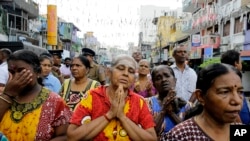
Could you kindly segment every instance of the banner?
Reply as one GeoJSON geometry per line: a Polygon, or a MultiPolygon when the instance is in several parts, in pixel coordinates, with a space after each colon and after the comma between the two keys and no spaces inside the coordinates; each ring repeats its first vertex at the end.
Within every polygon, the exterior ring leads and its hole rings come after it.
{"type": "Polygon", "coordinates": [[[201,45],[201,36],[199,34],[195,34],[193,35],[192,36],[192,47],[197,47],[201,45]]]}
{"type": "Polygon", "coordinates": [[[204,61],[209,59],[213,58],[213,47],[207,47],[209,48],[204,48],[204,61]]]}
{"type": "Polygon", "coordinates": [[[50,45],[57,45],[57,9],[56,5],[47,5],[47,43],[50,45]]]}

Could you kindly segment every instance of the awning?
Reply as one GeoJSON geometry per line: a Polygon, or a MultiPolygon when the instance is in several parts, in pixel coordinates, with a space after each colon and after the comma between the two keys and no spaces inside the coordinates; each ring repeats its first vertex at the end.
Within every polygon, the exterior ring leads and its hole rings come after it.
{"type": "Polygon", "coordinates": [[[240,52],[241,60],[250,60],[250,50],[244,50],[240,52]]]}
{"type": "Polygon", "coordinates": [[[191,35],[185,35],[187,36],[183,36],[181,37],[176,39],[176,43],[179,43],[177,44],[187,41],[190,36],[191,35]]]}

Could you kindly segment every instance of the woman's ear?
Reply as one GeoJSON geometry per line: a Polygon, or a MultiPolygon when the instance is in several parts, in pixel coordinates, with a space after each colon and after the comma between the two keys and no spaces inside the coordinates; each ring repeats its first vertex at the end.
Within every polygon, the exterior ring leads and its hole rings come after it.
{"type": "Polygon", "coordinates": [[[195,92],[196,97],[197,99],[201,104],[202,105],[204,106],[205,105],[205,101],[203,95],[202,96],[202,91],[200,89],[196,89],[195,92]]]}

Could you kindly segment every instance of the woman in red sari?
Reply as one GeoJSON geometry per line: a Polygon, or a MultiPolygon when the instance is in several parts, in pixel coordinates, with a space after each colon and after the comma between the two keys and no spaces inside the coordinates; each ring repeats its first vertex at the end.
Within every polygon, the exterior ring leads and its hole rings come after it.
{"type": "Polygon", "coordinates": [[[76,108],[71,119],[67,134],[70,141],[71,140],[82,140],[105,141],[113,140],[122,141],[138,140],[147,141],[153,141],[157,140],[156,134],[154,129],[155,123],[146,103],[143,98],[129,89],[134,82],[135,78],[136,64],[135,60],[131,57],[127,55],[120,55],[112,60],[111,67],[109,71],[108,75],[110,79],[110,86],[101,86],[94,89],[89,90],[82,99],[76,108]]]}

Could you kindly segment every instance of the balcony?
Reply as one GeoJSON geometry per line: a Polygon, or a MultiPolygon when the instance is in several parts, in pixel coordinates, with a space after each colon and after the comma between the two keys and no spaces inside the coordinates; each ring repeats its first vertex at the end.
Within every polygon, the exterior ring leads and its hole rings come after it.
{"type": "Polygon", "coordinates": [[[183,12],[188,12],[192,13],[196,11],[202,7],[198,4],[196,6],[196,4],[191,1],[193,0],[184,0],[182,1],[183,9],[182,7],[183,12]]]}
{"type": "Polygon", "coordinates": [[[242,9],[240,8],[244,5],[242,1],[243,0],[236,0],[229,2],[225,4],[222,6],[221,7],[219,11],[220,15],[223,17],[230,17],[232,15],[233,17],[238,16],[240,16],[236,13],[240,10],[242,9]],[[237,14],[234,14],[235,13],[237,14]]]}
{"type": "Polygon", "coordinates": [[[244,44],[245,39],[245,35],[244,37],[243,32],[239,32],[241,33],[234,34],[232,38],[232,42],[235,44],[244,44]]]}
{"type": "Polygon", "coordinates": [[[241,8],[242,4],[242,0],[234,0],[233,2],[232,0],[233,6],[233,10],[236,11],[237,9],[237,11],[241,8]]]}
{"type": "Polygon", "coordinates": [[[218,48],[220,45],[220,36],[218,35],[206,35],[202,37],[201,40],[202,48],[209,47],[213,46],[211,47],[215,48],[218,48]]]}
{"type": "Polygon", "coordinates": [[[192,29],[203,28],[211,26],[217,23],[219,17],[213,6],[208,6],[205,8],[200,9],[197,13],[194,14],[192,18],[193,22],[192,23],[192,29]]]}
{"type": "Polygon", "coordinates": [[[27,12],[28,13],[28,17],[31,19],[37,18],[39,14],[38,4],[36,3],[32,0],[10,0],[6,1],[0,1],[0,5],[6,5],[12,7],[13,7],[14,4],[15,8],[17,8],[27,12]]]}
{"type": "Polygon", "coordinates": [[[209,3],[215,1],[213,0],[197,0],[198,3],[207,3],[205,2],[209,3]]]}
{"type": "Polygon", "coordinates": [[[221,38],[221,43],[222,45],[226,45],[230,44],[230,36],[225,36],[221,38]]]}

